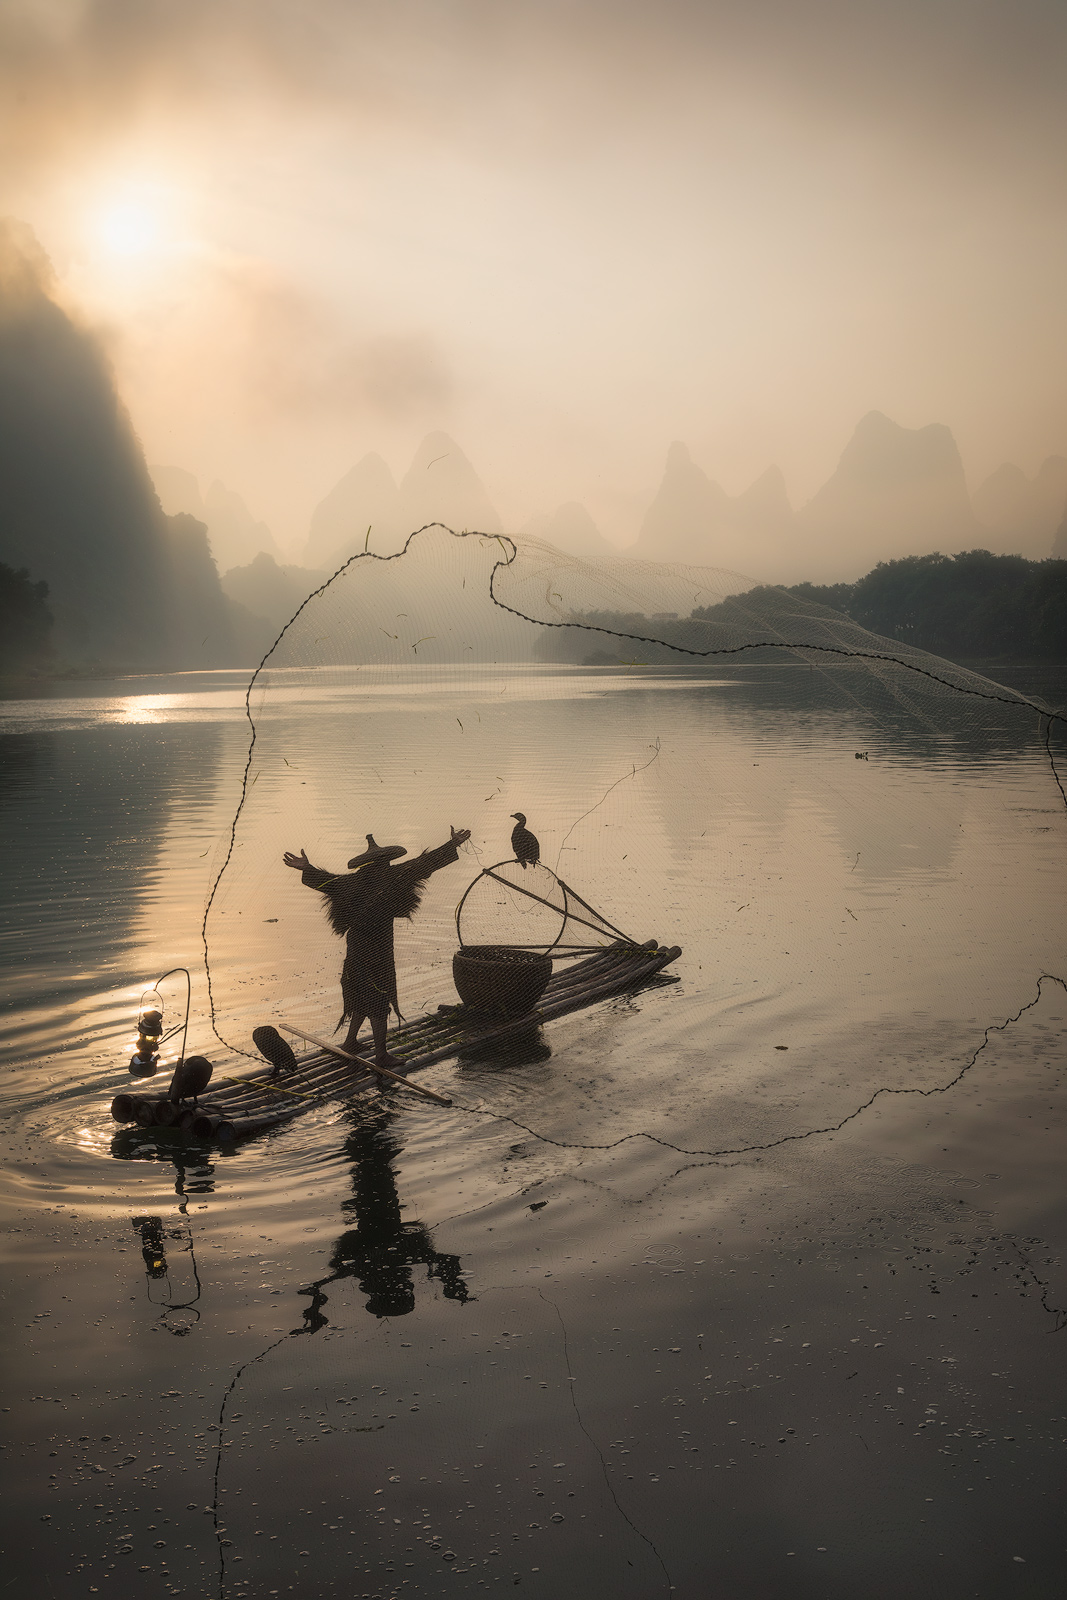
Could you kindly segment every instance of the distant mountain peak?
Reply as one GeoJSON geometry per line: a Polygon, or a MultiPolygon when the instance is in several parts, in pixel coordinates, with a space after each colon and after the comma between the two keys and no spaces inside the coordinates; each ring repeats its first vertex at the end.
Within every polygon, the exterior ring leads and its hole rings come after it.
{"type": "Polygon", "coordinates": [[[673,441],[668,449],[664,472],[659,488],[645,515],[637,542],[629,550],[630,555],[656,560],[711,561],[713,552],[711,535],[727,520],[732,503],[720,485],[709,478],[692,460],[688,447],[682,441],[673,441]]]}
{"type": "Polygon", "coordinates": [[[321,504],[325,505],[336,496],[340,497],[357,485],[363,488],[371,488],[378,492],[395,491],[396,484],[388,465],[377,452],[368,452],[361,457],[326,496],[321,504]]]}
{"type": "Polygon", "coordinates": [[[484,493],[481,483],[471,463],[456,441],[442,431],[435,431],[425,436],[416,451],[410,467],[401,482],[401,493],[410,492],[423,493],[427,482],[451,482],[464,481],[474,484],[484,493]]]}
{"type": "Polygon", "coordinates": [[[1067,481],[1067,457],[1057,454],[1045,458],[1038,470],[1035,481],[1038,485],[1053,484],[1057,493],[1062,493],[1067,481]]]}
{"type": "Polygon", "coordinates": [[[1055,455],[1045,458],[1032,480],[1014,463],[1003,463],[980,484],[973,496],[974,508],[983,525],[1013,550],[1037,559],[1043,558],[1049,549],[1049,541],[1055,539],[1067,496],[1067,458],[1055,455]]]}
{"type": "Polygon", "coordinates": [[[393,541],[399,528],[398,497],[397,485],[387,464],[379,454],[368,451],[351,467],[317,505],[312,514],[304,559],[310,566],[332,566],[362,548],[369,534],[377,549],[393,541]]]}
{"type": "Polygon", "coordinates": [[[152,464],[148,469],[164,512],[169,515],[188,513],[204,521],[205,509],[198,482],[193,474],[182,468],[165,464],[152,464]]]}
{"type": "Polygon", "coordinates": [[[438,430],[422,439],[408,471],[398,486],[385,462],[377,453],[367,453],[335,485],[314,510],[304,559],[312,566],[334,566],[365,547],[369,531],[369,547],[380,555],[401,547],[411,531],[436,520],[458,529],[477,528],[496,533],[501,529],[500,521],[475,470],[455,439],[438,430]]]}
{"type": "Polygon", "coordinates": [[[950,429],[944,424],[932,423],[916,429],[905,428],[878,411],[871,411],[861,419],[843,452],[835,476],[843,480],[864,481],[869,483],[894,484],[945,473],[962,475],[962,466],[957,445],[950,429]]]}
{"type": "Polygon", "coordinates": [[[458,530],[465,528],[495,533],[501,531],[500,519],[491,504],[486,490],[470,461],[455,440],[444,432],[436,431],[427,435],[419,445],[411,465],[400,484],[401,511],[410,531],[429,522],[439,521],[458,530]]]}
{"type": "Polygon", "coordinates": [[[860,570],[872,560],[890,560],[939,548],[951,551],[969,547],[981,533],[967,491],[961,458],[951,430],[942,423],[907,429],[874,410],[861,419],[842,454],[837,469],[798,516],[799,525],[810,551],[812,570],[844,572],[860,570]]]}
{"type": "Polygon", "coordinates": [[[789,500],[783,473],[776,465],[771,465],[740,495],[734,501],[734,516],[743,526],[783,527],[793,515],[789,500]]]}
{"type": "Polygon", "coordinates": [[[537,515],[529,520],[520,531],[520,536],[542,540],[565,553],[590,562],[616,559],[619,553],[603,536],[586,507],[579,502],[571,501],[559,506],[554,513],[537,515]]]}

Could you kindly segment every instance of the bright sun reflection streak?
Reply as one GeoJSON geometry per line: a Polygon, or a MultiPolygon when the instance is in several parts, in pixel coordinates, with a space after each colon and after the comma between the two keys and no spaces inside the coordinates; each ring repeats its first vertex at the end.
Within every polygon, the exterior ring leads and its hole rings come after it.
{"type": "Polygon", "coordinates": [[[168,708],[173,697],[164,696],[133,696],[121,703],[121,720],[130,724],[147,724],[156,723],[162,720],[159,713],[168,708]]]}

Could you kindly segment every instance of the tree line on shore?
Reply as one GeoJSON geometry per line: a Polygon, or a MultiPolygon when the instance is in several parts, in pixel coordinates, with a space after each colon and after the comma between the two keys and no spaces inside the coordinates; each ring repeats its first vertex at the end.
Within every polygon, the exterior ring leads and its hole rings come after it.
{"type": "Polygon", "coordinates": [[[766,618],[768,640],[775,638],[774,624],[785,596],[795,596],[814,617],[844,617],[881,637],[968,665],[1007,663],[1067,663],[1067,560],[1032,561],[1020,556],[974,550],[950,556],[934,553],[882,562],[856,582],[819,585],[804,582],[784,588],[761,585],[714,606],[697,607],[686,617],[657,617],[653,631],[646,615],[608,612],[574,614],[570,621],[636,638],[632,650],[624,641],[596,640],[581,629],[554,629],[539,643],[538,659],[602,666],[634,656],[649,664],[678,663],[679,655],[670,646],[697,651],[707,646],[709,624],[735,624],[742,610],[749,619],[766,618]],[[663,644],[647,641],[651,630],[663,644]]]}
{"type": "Polygon", "coordinates": [[[1015,661],[1067,663],[1067,559],[1033,561],[1017,555],[998,555],[979,549],[948,556],[936,553],[882,562],[855,583],[820,586],[801,583],[787,591],[838,610],[874,633],[909,644],[958,662],[1015,661]]]}
{"type": "MultiPolygon", "coordinates": [[[[782,589],[759,585],[741,597],[751,613],[772,616],[783,595],[793,595],[819,615],[843,615],[876,635],[966,664],[1021,662],[1067,663],[1067,560],[1031,561],[1019,556],[976,550],[948,556],[935,553],[883,562],[856,582],[821,585],[802,583],[782,589]]],[[[52,674],[64,670],[51,641],[52,622],[46,582],[34,581],[28,571],[0,564],[0,674],[52,674]]],[[[657,618],[654,631],[664,644],[648,644],[649,619],[640,613],[593,612],[574,615],[574,622],[644,638],[635,651],[648,664],[679,661],[669,645],[698,649],[704,644],[704,625],[719,621],[724,606],[696,607],[688,618],[657,618]]],[[[626,645],[595,639],[578,627],[545,633],[537,648],[538,659],[598,665],[618,661],[626,645]]]]}

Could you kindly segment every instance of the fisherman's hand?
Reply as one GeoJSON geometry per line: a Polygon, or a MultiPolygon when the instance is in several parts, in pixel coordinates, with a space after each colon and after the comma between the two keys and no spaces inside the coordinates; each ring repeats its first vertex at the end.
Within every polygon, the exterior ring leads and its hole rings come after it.
{"type": "Polygon", "coordinates": [[[471,833],[469,829],[456,830],[450,826],[451,840],[457,847],[465,843],[471,837],[471,833]]]}
{"type": "Polygon", "coordinates": [[[285,865],[291,868],[303,871],[309,869],[311,865],[304,849],[302,848],[299,856],[290,852],[284,852],[283,859],[285,865]]]}

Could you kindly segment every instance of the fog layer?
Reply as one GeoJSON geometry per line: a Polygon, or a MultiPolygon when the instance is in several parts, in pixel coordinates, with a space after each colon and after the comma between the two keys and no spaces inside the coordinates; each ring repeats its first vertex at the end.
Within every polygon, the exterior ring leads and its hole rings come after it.
{"type": "Polygon", "coordinates": [[[1045,459],[1067,450],[1063,79],[1067,12],[1054,3],[760,3],[574,4],[402,3],[388,8],[330,0],[266,7],[235,0],[175,7],[92,1],[0,10],[5,206],[37,230],[69,299],[107,329],[121,393],[150,457],[237,493],[290,559],[302,553],[313,508],[370,451],[401,476],[423,436],[441,429],[461,443],[508,528],[576,502],[616,547],[636,541],[673,439],[735,500],[773,464],[798,509],[826,482],[859,419],[878,410],[905,428],[951,427],[970,491],[1007,463],[1032,481],[1045,459]]]}

